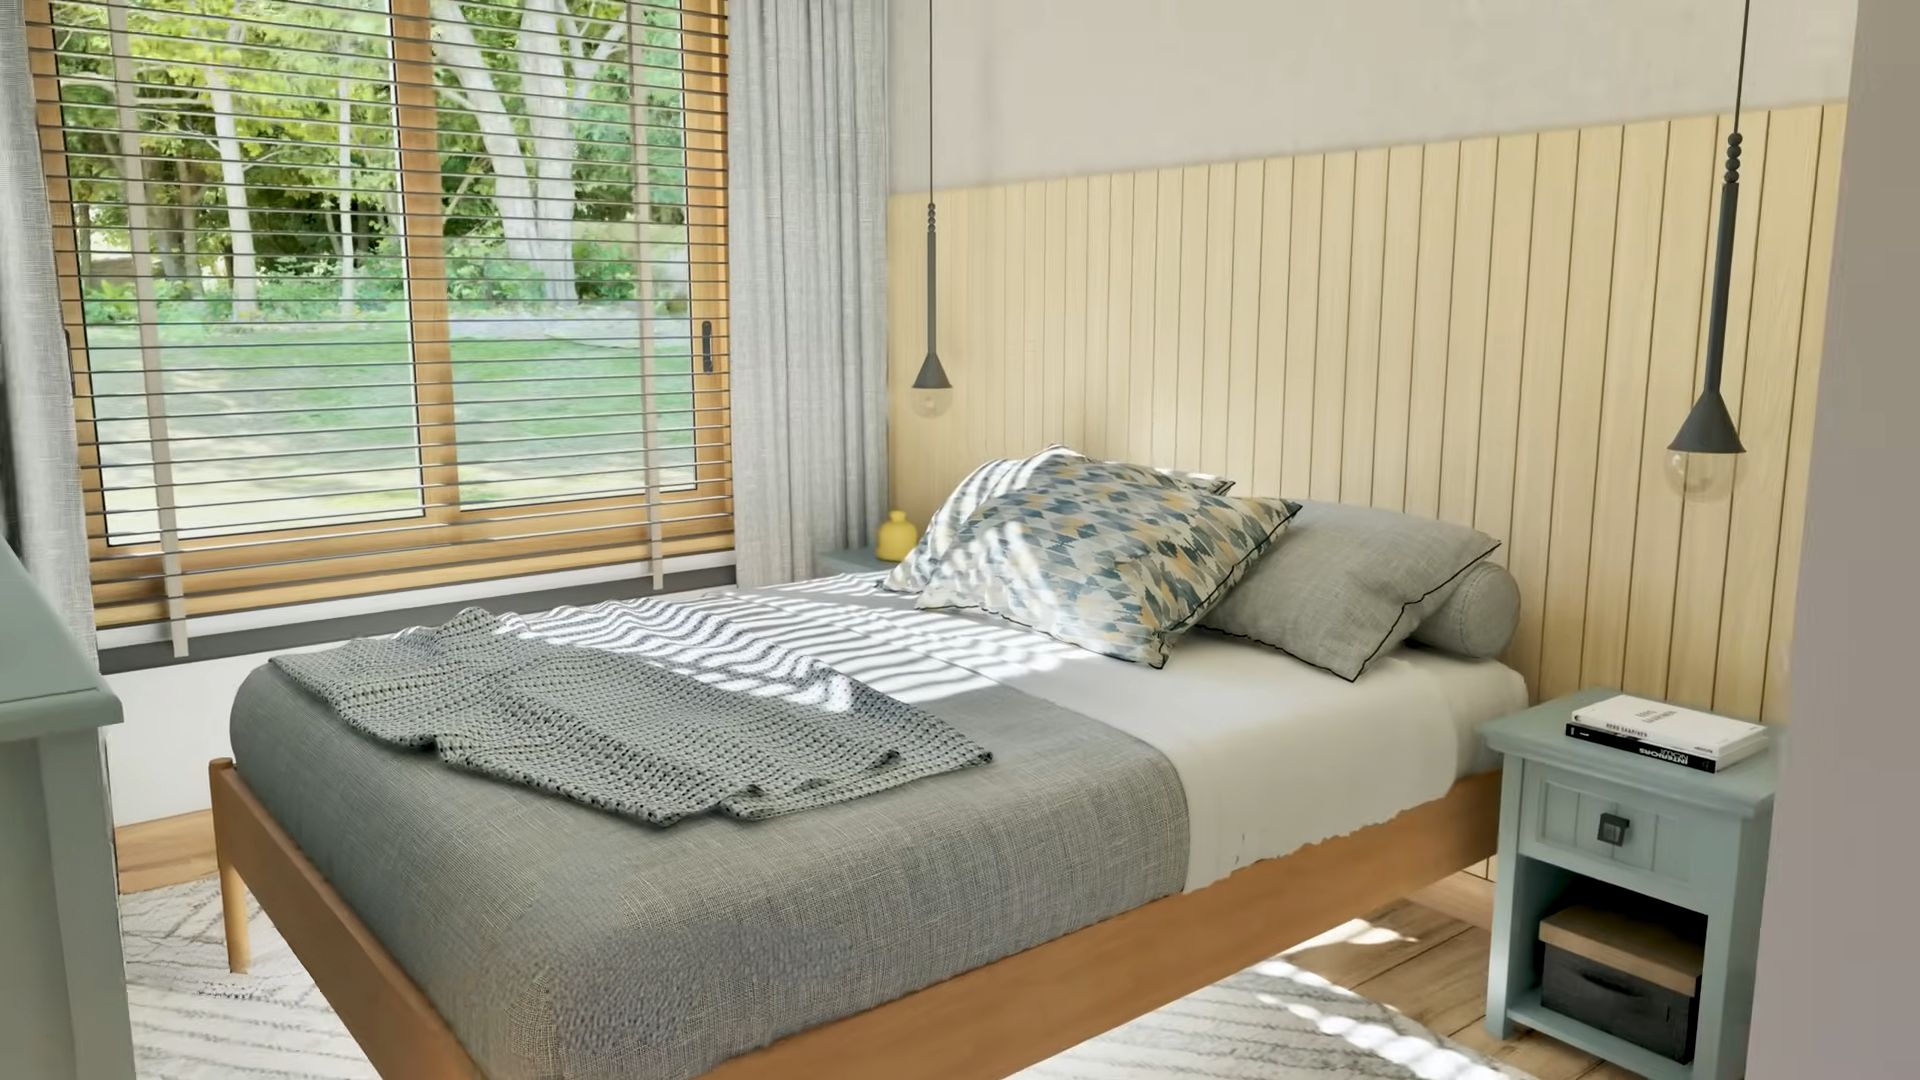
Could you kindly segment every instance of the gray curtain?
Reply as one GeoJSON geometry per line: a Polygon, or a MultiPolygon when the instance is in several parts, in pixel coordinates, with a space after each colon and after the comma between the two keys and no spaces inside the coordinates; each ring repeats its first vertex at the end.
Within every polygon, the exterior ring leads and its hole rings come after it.
{"type": "Polygon", "coordinates": [[[92,648],[93,630],[83,512],[77,468],[73,405],[52,254],[50,221],[35,121],[35,103],[29,74],[21,0],[0,0],[0,532],[79,640],[92,648]]]}
{"type": "Polygon", "coordinates": [[[738,0],[730,9],[729,197],[733,438],[737,575],[744,585],[764,584],[812,576],[818,552],[868,544],[887,507],[887,400],[885,328],[885,215],[888,179],[887,120],[887,5],[885,0],[738,0]]]}

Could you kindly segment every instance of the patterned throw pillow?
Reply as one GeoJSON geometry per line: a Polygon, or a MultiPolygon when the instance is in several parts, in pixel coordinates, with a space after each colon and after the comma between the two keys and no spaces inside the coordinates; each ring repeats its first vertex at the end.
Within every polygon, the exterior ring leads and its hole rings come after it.
{"type": "Polygon", "coordinates": [[[961,527],[952,547],[915,604],[921,609],[972,608],[996,614],[1092,652],[1162,667],[1174,642],[1227,593],[1287,524],[1294,507],[1280,500],[1227,498],[1183,486],[1148,485],[1102,472],[1098,462],[988,500],[961,527]]]}
{"type": "Polygon", "coordinates": [[[882,587],[895,592],[912,593],[922,591],[949,549],[958,530],[979,506],[994,497],[1046,481],[1060,468],[1080,464],[1113,464],[1120,468],[1138,470],[1133,474],[1139,482],[1165,486],[1191,486],[1223,495],[1235,481],[1212,476],[1113,463],[1099,463],[1065,446],[1056,444],[1030,457],[992,460],[978,467],[957,486],[930,521],[914,549],[882,580],[882,587]]]}

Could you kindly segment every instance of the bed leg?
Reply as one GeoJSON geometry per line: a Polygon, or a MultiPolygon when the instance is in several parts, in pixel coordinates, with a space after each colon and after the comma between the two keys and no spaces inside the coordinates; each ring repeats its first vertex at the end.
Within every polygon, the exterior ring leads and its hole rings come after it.
{"type": "Polygon", "coordinates": [[[210,763],[215,841],[215,853],[222,903],[225,939],[230,972],[247,973],[251,963],[251,946],[247,918],[246,891],[241,876],[228,857],[221,828],[223,796],[220,790],[221,774],[233,768],[231,760],[223,758],[210,763]]]}

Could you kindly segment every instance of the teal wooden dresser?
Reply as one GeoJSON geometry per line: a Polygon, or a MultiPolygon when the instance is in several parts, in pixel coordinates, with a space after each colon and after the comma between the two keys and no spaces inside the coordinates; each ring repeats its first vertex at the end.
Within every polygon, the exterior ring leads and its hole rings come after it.
{"type": "Polygon", "coordinates": [[[1487,1003],[1487,1026],[1494,1035],[1508,1039],[1519,1023],[1655,1080],[1734,1080],[1745,1073],[1759,923],[1782,733],[1775,730],[1773,747],[1720,773],[1701,772],[1570,738],[1563,733],[1572,709],[1618,692],[1588,689],[1490,723],[1482,731],[1490,746],[1504,755],[1494,930],[1487,1003]],[[1540,1001],[1540,922],[1582,878],[1617,886],[1706,916],[1706,937],[1693,1061],[1683,1065],[1544,1007],[1540,1001]],[[1630,822],[1618,843],[1610,843],[1599,828],[1602,814],[1630,822]]]}
{"type": "Polygon", "coordinates": [[[0,542],[0,1078],[132,1080],[134,1068],[120,940],[111,820],[99,728],[121,721],[120,705],[30,581],[12,551],[0,542]]]}

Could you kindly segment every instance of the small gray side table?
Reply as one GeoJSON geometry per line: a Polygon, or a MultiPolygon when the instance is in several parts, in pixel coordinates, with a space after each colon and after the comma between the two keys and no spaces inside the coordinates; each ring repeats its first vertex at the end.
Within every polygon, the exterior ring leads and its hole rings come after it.
{"type": "Polygon", "coordinates": [[[1710,774],[1569,738],[1563,731],[1573,708],[1614,695],[1612,690],[1590,688],[1488,724],[1482,731],[1490,746],[1504,755],[1494,929],[1487,1001],[1487,1029],[1497,1037],[1510,1038],[1517,1022],[1654,1080],[1736,1080],[1745,1070],[1760,916],[1782,731],[1774,729],[1771,748],[1722,772],[1710,774]],[[1706,915],[1707,929],[1693,1061],[1683,1065],[1541,1006],[1538,926],[1571,884],[1583,877],[1605,882],[1706,915]],[[1598,836],[1602,813],[1630,821],[1624,842],[1610,845],[1598,836]]]}
{"type": "Polygon", "coordinates": [[[874,553],[872,548],[853,548],[820,553],[817,558],[818,568],[822,574],[865,573],[883,573],[891,571],[896,563],[881,560],[874,553]]]}

